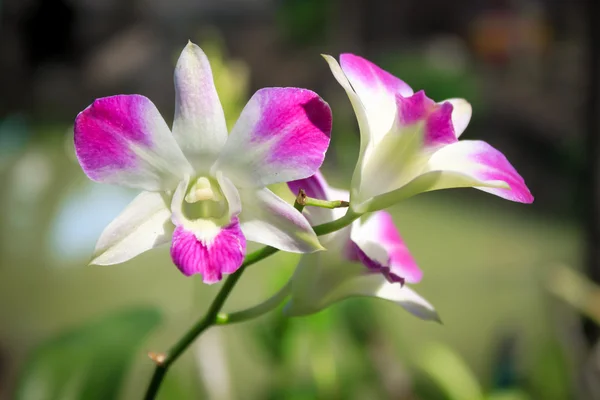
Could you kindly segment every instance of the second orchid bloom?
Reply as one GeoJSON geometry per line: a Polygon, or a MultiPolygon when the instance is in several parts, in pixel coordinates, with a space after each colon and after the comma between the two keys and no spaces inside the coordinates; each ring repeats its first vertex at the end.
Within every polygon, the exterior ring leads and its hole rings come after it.
{"type": "MultiPolygon", "coordinates": [[[[448,188],[473,187],[516,202],[530,203],[534,200],[523,179],[500,152],[483,141],[458,141],[468,124],[472,111],[469,103],[461,99],[450,99],[439,104],[428,98],[422,91],[415,93],[407,84],[367,60],[351,54],[342,54],[340,58],[341,66],[332,56],[324,56],[337,80],[346,91],[357,117],[361,138],[359,157],[352,179],[348,220],[356,219],[351,226],[331,234],[323,239],[323,244],[331,251],[303,256],[290,282],[291,299],[286,308],[288,315],[302,315],[317,312],[335,302],[351,296],[370,296],[393,301],[421,319],[439,320],[438,314],[430,303],[404,284],[412,284],[420,281],[422,274],[397,231],[389,214],[382,210],[406,198],[423,192],[448,188]],[[373,212],[363,224],[360,219],[361,214],[373,212]]],[[[348,193],[330,188],[320,173],[311,178],[289,183],[293,193],[303,188],[309,196],[329,200],[348,200],[348,193]]],[[[332,221],[343,217],[343,213],[310,209],[307,214],[313,225],[332,221]]]]}
{"type": "Polygon", "coordinates": [[[533,198],[523,179],[501,153],[485,142],[479,141],[458,140],[468,125],[472,111],[469,103],[462,99],[452,99],[439,103],[430,99],[421,91],[416,93],[404,82],[365,59],[351,54],[342,54],[339,63],[331,56],[324,55],[335,78],[345,90],[351,102],[357,117],[361,138],[359,157],[352,179],[350,200],[352,210],[359,214],[386,208],[401,200],[422,192],[448,188],[473,187],[516,202],[531,203],[533,198]]]}

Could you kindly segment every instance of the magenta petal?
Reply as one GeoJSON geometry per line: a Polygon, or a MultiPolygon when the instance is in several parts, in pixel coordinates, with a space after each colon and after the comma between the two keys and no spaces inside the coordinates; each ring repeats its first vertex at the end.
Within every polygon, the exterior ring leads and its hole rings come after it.
{"type": "Polygon", "coordinates": [[[268,88],[257,91],[247,104],[231,133],[220,157],[217,168],[227,171],[227,175],[236,179],[237,186],[260,187],[270,184],[305,178],[314,174],[322,164],[329,144],[332,121],[330,108],[319,96],[310,90],[293,88],[268,88]]]}
{"type": "Polygon", "coordinates": [[[361,232],[357,235],[353,235],[353,239],[356,238],[354,251],[349,253],[348,256],[361,261],[370,271],[378,271],[382,273],[392,282],[397,282],[418,283],[422,277],[422,272],[403,241],[396,227],[390,214],[384,211],[379,211],[372,214],[360,228],[361,232]],[[387,260],[381,260],[380,255],[372,253],[370,244],[382,247],[387,255],[387,260]]]}
{"type": "Polygon", "coordinates": [[[484,141],[476,141],[464,140],[442,148],[433,154],[429,162],[431,170],[452,171],[473,177],[481,182],[504,181],[511,188],[475,187],[478,189],[512,201],[530,204],[534,199],[523,179],[502,153],[484,141]]]}
{"type": "Polygon", "coordinates": [[[425,95],[424,91],[420,91],[409,97],[397,96],[396,100],[398,108],[398,122],[401,126],[400,127],[413,125],[419,123],[424,123],[424,134],[423,138],[425,146],[436,146],[454,143],[457,141],[452,120],[453,105],[447,101],[439,105],[425,95]]]}
{"type": "Polygon", "coordinates": [[[308,197],[325,200],[334,200],[327,198],[327,184],[323,176],[319,170],[317,173],[307,178],[288,182],[288,186],[291,191],[296,195],[298,194],[300,189],[303,189],[308,197]]]}
{"type": "Polygon", "coordinates": [[[380,211],[373,214],[371,218],[376,221],[378,228],[376,237],[388,252],[390,259],[389,271],[392,278],[400,278],[409,283],[416,283],[420,281],[422,277],[422,273],[401,237],[390,214],[384,211],[380,211]]]}
{"type": "Polygon", "coordinates": [[[144,96],[136,95],[119,95],[98,99],[76,117],[74,128],[74,138],[76,154],[85,173],[93,180],[109,183],[115,183],[148,190],[157,190],[172,189],[189,166],[165,122],[152,102],[144,96]]]}
{"type": "MultiPolygon", "coordinates": [[[[532,203],[534,198],[526,185],[524,180],[501,152],[484,142],[476,142],[477,144],[473,146],[473,151],[470,155],[474,161],[483,166],[485,166],[480,173],[483,180],[501,180],[505,182],[510,186],[510,190],[498,188],[478,188],[484,191],[494,194],[509,200],[525,203],[532,203]]],[[[464,147],[468,142],[464,140],[464,147]]]]}
{"type": "Polygon", "coordinates": [[[340,65],[353,87],[361,98],[365,95],[369,97],[367,92],[380,90],[382,88],[391,95],[400,94],[406,96],[410,96],[413,92],[408,84],[364,58],[348,53],[340,55],[340,65]]]}
{"type": "MultiPolygon", "coordinates": [[[[351,90],[355,92],[358,98],[353,101],[360,127],[362,140],[366,139],[368,143],[378,143],[390,130],[394,122],[396,113],[396,96],[410,96],[414,92],[406,83],[367,60],[352,54],[341,54],[340,59],[340,66],[345,76],[351,84],[351,90]]],[[[364,142],[361,147],[367,146],[364,142]]]]}
{"type": "Polygon", "coordinates": [[[224,227],[212,238],[199,240],[194,232],[186,229],[182,226],[178,226],[173,235],[171,250],[171,256],[175,264],[184,275],[189,276],[196,274],[201,274],[205,283],[210,284],[218,282],[222,279],[222,274],[230,274],[238,270],[244,259],[246,248],[246,240],[241,230],[237,217],[228,226],[224,227]]]}

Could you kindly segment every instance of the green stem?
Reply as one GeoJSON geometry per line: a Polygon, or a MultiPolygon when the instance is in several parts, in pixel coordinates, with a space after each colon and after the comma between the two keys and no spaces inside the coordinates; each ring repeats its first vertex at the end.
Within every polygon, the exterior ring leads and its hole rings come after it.
{"type": "Polygon", "coordinates": [[[218,314],[230,293],[247,267],[279,251],[273,247],[267,246],[248,255],[240,268],[233,274],[228,277],[204,316],[177,342],[161,360],[157,361],[155,370],[148,387],[144,398],[147,400],[154,399],[170,365],[176,360],[199,335],[216,323],[218,314]]]}
{"type": "Polygon", "coordinates": [[[302,213],[304,208],[304,204],[303,204],[299,201],[300,195],[301,194],[299,194],[294,203],[294,208],[297,210],[301,213],[302,213]]]}
{"type": "Polygon", "coordinates": [[[349,202],[341,200],[334,200],[332,201],[319,199],[308,197],[303,189],[300,189],[295,201],[294,207],[301,212],[305,206],[310,206],[331,209],[338,208],[342,208],[349,207],[349,202]]]}
{"type": "Polygon", "coordinates": [[[349,208],[346,214],[342,217],[336,220],[326,223],[318,225],[313,227],[314,232],[319,236],[331,233],[339,230],[349,225],[354,221],[359,218],[363,214],[355,213],[349,208]]]}
{"type": "Polygon", "coordinates": [[[248,320],[258,317],[277,308],[289,295],[291,290],[291,283],[289,282],[284,286],[274,295],[265,301],[253,307],[241,311],[230,313],[219,313],[217,316],[216,324],[219,325],[231,324],[248,320]]]}
{"type": "Polygon", "coordinates": [[[304,199],[305,206],[310,206],[331,209],[348,207],[349,205],[348,201],[338,200],[330,201],[317,199],[309,197],[306,197],[305,201],[304,199]]]}
{"type": "MultiPolygon", "coordinates": [[[[156,367],[148,387],[144,399],[149,400],[154,399],[167,372],[171,364],[176,361],[187,348],[199,335],[212,326],[221,323],[219,313],[227,298],[234,287],[247,267],[276,253],[279,249],[267,246],[247,255],[244,262],[239,269],[228,277],[204,316],[174,345],[164,357],[158,357],[154,359],[156,363],[156,367]]],[[[334,232],[347,226],[360,217],[360,214],[356,214],[349,208],[348,212],[340,219],[313,227],[315,233],[319,236],[334,232]]],[[[231,318],[238,318],[237,313],[229,314],[228,322],[234,322],[231,318]]],[[[274,305],[269,302],[269,307],[276,307],[278,303],[274,305]]],[[[239,313],[245,313],[251,310],[246,310],[239,313]]]]}

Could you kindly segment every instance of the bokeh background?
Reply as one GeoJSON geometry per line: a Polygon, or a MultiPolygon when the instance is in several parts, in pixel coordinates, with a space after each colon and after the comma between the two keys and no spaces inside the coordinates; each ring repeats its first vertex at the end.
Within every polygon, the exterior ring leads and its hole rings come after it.
{"type": "MultiPolygon", "coordinates": [[[[72,121],[96,97],[135,92],[150,97],[169,122],[174,109],[173,67],[188,38],[202,46],[209,56],[220,97],[231,125],[254,90],[267,86],[299,86],[315,90],[331,104],[334,116],[333,140],[323,169],[335,186],[347,188],[358,151],[358,129],[348,101],[319,54],[353,52],[370,59],[436,100],[463,96],[473,104],[474,116],[463,137],[484,139],[505,153],[527,182],[537,201],[531,206],[511,203],[475,190],[449,190],[419,195],[390,209],[403,236],[426,276],[416,289],[435,305],[445,325],[420,321],[391,304],[371,299],[348,300],[309,318],[284,319],[279,311],[251,322],[209,330],[172,369],[160,394],[160,399],[557,399],[600,399],[600,359],[595,348],[600,317],[600,292],[594,282],[600,279],[600,200],[598,107],[600,63],[599,9],[597,0],[22,0],[0,0],[0,397],[8,399],[140,399],[153,368],[145,353],[166,350],[204,311],[219,287],[202,285],[200,277],[184,278],[170,262],[167,248],[152,251],[120,266],[87,266],[98,234],[136,194],[128,190],[89,182],[80,169],[72,151],[72,121]]],[[[299,257],[281,253],[249,269],[224,309],[231,311],[253,305],[273,294],[289,278],[299,257]]]]}

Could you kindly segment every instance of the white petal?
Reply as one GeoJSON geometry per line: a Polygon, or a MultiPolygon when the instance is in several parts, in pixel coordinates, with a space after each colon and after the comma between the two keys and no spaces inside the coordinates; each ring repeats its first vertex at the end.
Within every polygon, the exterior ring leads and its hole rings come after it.
{"type": "Polygon", "coordinates": [[[292,206],[264,187],[263,189],[241,189],[239,193],[242,201],[242,211],[239,217],[242,230],[247,240],[265,244],[286,251],[300,253],[308,253],[323,249],[315,233],[306,218],[292,206]]]}
{"type": "Polygon", "coordinates": [[[362,204],[372,198],[400,188],[414,178],[422,167],[423,159],[427,161],[422,155],[422,134],[417,128],[387,135],[375,146],[369,148],[363,163],[362,173],[363,179],[360,186],[356,187],[353,179],[353,196],[351,200],[351,207],[357,212],[366,212],[361,208],[362,204]]]}
{"type": "Polygon", "coordinates": [[[375,297],[393,302],[402,307],[412,314],[424,320],[441,321],[434,307],[426,300],[407,286],[402,286],[398,283],[391,283],[383,276],[379,274],[372,274],[358,277],[340,287],[328,300],[329,304],[347,297],[356,296],[364,296],[375,297]]]}
{"type": "Polygon", "coordinates": [[[385,208],[399,201],[417,194],[429,191],[452,188],[472,187],[515,202],[531,203],[533,198],[523,179],[509,162],[504,155],[485,142],[464,140],[443,147],[432,154],[425,164],[422,173],[405,185],[396,190],[376,197],[369,202],[363,205],[362,212],[374,211],[385,208]]]}
{"type": "MultiPolygon", "coordinates": [[[[482,141],[464,140],[444,147],[435,152],[428,161],[428,168],[433,171],[445,171],[465,174],[482,183],[474,186],[479,189],[512,201],[527,203],[531,203],[533,198],[524,180],[501,152],[482,141]],[[493,182],[503,182],[503,186],[499,188],[493,182]],[[491,181],[492,185],[488,185],[491,181]]],[[[454,187],[452,179],[447,179],[438,183],[441,189],[454,187]]]]}
{"type": "Polygon", "coordinates": [[[217,172],[216,176],[219,184],[228,204],[229,216],[237,216],[241,212],[242,208],[241,199],[238,190],[230,180],[221,173],[217,172]]]}
{"type": "Polygon", "coordinates": [[[223,110],[215,87],[209,62],[203,51],[196,45],[189,42],[182,52],[175,70],[176,107],[173,125],[173,134],[183,151],[196,168],[206,170],[214,161],[227,140],[227,128],[223,110]]]}
{"type": "Polygon", "coordinates": [[[327,251],[303,255],[291,279],[291,297],[284,310],[285,315],[296,316],[307,315],[321,311],[333,303],[348,296],[336,297],[331,298],[332,294],[337,293],[337,289],[346,282],[355,279],[365,273],[365,267],[361,264],[347,262],[341,258],[342,246],[339,240],[329,240],[327,244],[327,251]]]}
{"type": "MultiPolygon", "coordinates": [[[[366,109],[358,95],[353,89],[348,79],[336,59],[328,55],[323,54],[324,59],[328,64],[334,77],[346,92],[352,106],[357,119],[360,135],[360,148],[357,162],[352,179],[352,188],[356,188],[360,187],[362,179],[362,167],[365,151],[370,144],[372,135],[370,129],[366,109]]],[[[353,191],[352,196],[356,195],[353,191]]]]}
{"type": "Polygon", "coordinates": [[[171,208],[171,220],[174,225],[179,225],[183,223],[186,219],[183,213],[183,204],[189,182],[189,177],[180,182],[175,190],[171,199],[170,210],[171,208]]]}
{"type": "Polygon", "coordinates": [[[329,55],[322,55],[329,66],[334,77],[346,92],[356,115],[361,137],[361,151],[369,142],[370,138],[369,121],[366,112],[365,107],[357,94],[353,89],[348,79],[336,59],[329,55]]]}
{"type": "Polygon", "coordinates": [[[457,138],[462,134],[467,127],[470,121],[472,114],[472,107],[470,103],[463,99],[457,98],[452,98],[444,101],[452,104],[453,106],[452,116],[451,117],[454,128],[455,134],[457,138]]]}
{"type": "Polygon", "coordinates": [[[167,205],[168,200],[164,194],[153,192],[141,192],[116,219],[112,221],[99,238],[91,263],[99,265],[110,265],[124,262],[148,250],[169,242],[171,238],[174,227],[170,219],[171,213],[167,205]]]}
{"type": "Polygon", "coordinates": [[[399,202],[418,194],[430,191],[452,188],[462,188],[475,187],[480,188],[484,187],[489,188],[509,188],[505,182],[497,180],[492,180],[484,182],[466,174],[454,171],[432,171],[424,173],[398,189],[375,197],[361,205],[360,212],[365,213],[385,209],[399,202]]]}
{"type": "Polygon", "coordinates": [[[421,319],[442,322],[435,308],[425,299],[413,290],[407,286],[400,287],[400,285],[391,283],[386,280],[380,278],[381,283],[374,295],[379,298],[391,301],[399,305],[412,314],[421,319]]]}

